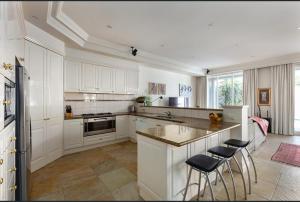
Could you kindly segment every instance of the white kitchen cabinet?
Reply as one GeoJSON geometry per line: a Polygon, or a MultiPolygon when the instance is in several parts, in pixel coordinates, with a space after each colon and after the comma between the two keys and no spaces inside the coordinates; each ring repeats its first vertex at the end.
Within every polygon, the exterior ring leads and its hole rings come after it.
{"type": "Polygon", "coordinates": [[[69,60],[65,60],[64,63],[64,92],[80,92],[81,76],[81,63],[79,62],[74,62],[69,60]]]}
{"type": "Polygon", "coordinates": [[[138,93],[139,79],[139,73],[138,71],[128,70],[126,73],[126,92],[129,94],[136,94],[138,93]]]}
{"type": "MultiPolygon", "coordinates": [[[[4,76],[0,74],[0,93],[1,91],[0,96],[0,101],[4,100],[4,93],[1,92],[4,92],[5,87],[4,84],[4,76]]],[[[0,106],[0,132],[4,127],[4,106],[2,103],[0,106]]]]}
{"type": "Polygon", "coordinates": [[[64,123],[64,150],[75,148],[83,146],[83,119],[73,119],[71,120],[65,120],[64,123]]]}
{"type": "Polygon", "coordinates": [[[25,59],[25,65],[30,75],[30,83],[29,81],[30,89],[30,104],[31,120],[34,121],[38,120],[42,120],[45,118],[44,115],[45,110],[44,103],[44,94],[45,90],[44,81],[44,76],[46,73],[46,67],[45,69],[47,63],[46,60],[46,49],[43,48],[30,42],[26,41],[25,44],[25,52],[26,50],[25,59]]]}
{"type": "Polygon", "coordinates": [[[129,125],[128,134],[128,136],[132,139],[130,140],[136,141],[136,120],[137,120],[136,116],[133,116],[129,115],[128,118],[129,122],[128,127],[129,125]]]}
{"type": "Polygon", "coordinates": [[[32,172],[42,167],[52,161],[58,158],[62,155],[63,148],[62,144],[63,140],[63,57],[60,55],[33,43],[26,41],[25,45],[26,57],[25,59],[27,68],[29,70],[30,78],[29,84],[30,88],[30,106],[32,125],[32,172]]]}
{"type": "Polygon", "coordinates": [[[85,92],[96,92],[97,84],[97,79],[96,66],[91,64],[87,64],[83,63],[81,73],[82,71],[81,78],[81,90],[85,92]]]}
{"type": "Polygon", "coordinates": [[[114,80],[115,93],[121,94],[125,94],[126,92],[126,71],[125,71],[121,69],[115,69],[114,80]]]}
{"type": "Polygon", "coordinates": [[[113,93],[114,91],[114,70],[111,68],[100,66],[98,66],[98,86],[97,84],[98,91],[105,93],[113,93]]]}
{"type": "Polygon", "coordinates": [[[32,143],[31,168],[32,170],[36,170],[45,165],[46,165],[46,161],[47,159],[45,143],[46,139],[46,134],[45,121],[43,120],[39,120],[37,121],[32,121],[32,143]]]}
{"type": "Polygon", "coordinates": [[[45,92],[46,100],[45,107],[46,105],[47,118],[51,118],[59,117],[63,115],[63,58],[62,56],[51,51],[47,51],[47,55],[46,78],[46,90],[45,92]]]}
{"type": "Polygon", "coordinates": [[[128,121],[128,116],[126,115],[122,115],[124,116],[116,116],[116,136],[117,140],[119,138],[123,138],[128,137],[129,127],[128,121]]]}

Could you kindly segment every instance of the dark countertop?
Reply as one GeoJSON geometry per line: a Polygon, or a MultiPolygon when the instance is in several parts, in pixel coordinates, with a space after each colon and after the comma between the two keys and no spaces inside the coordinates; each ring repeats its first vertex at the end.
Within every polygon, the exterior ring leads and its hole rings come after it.
{"type": "Polygon", "coordinates": [[[197,122],[197,127],[193,127],[193,125],[187,127],[188,123],[180,124],[174,124],[153,127],[140,130],[136,132],[140,135],[144,136],[161,141],[162,142],[176,146],[182,146],[199,140],[210,136],[220,132],[234,128],[241,125],[238,123],[229,123],[225,122],[217,124],[211,124],[209,120],[203,119],[199,119],[197,122]]]}

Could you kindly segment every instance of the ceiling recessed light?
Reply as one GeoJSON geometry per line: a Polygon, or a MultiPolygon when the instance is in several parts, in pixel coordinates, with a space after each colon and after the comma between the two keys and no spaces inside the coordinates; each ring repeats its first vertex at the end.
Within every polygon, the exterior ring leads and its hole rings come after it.
{"type": "Polygon", "coordinates": [[[296,28],[299,30],[300,30],[300,27],[296,28]]]}
{"type": "Polygon", "coordinates": [[[112,29],[112,26],[110,25],[105,26],[110,29],[112,29]]]}

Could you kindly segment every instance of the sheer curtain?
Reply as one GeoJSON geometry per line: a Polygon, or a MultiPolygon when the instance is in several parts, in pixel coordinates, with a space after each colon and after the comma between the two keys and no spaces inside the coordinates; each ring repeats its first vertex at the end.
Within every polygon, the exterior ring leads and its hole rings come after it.
{"type": "Polygon", "coordinates": [[[206,76],[199,76],[201,77],[197,77],[197,106],[199,106],[201,108],[206,108],[207,106],[207,80],[206,76]]]}
{"type": "Polygon", "coordinates": [[[258,83],[258,78],[257,69],[251,69],[249,70],[245,70],[243,73],[243,101],[244,105],[248,105],[249,107],[248,115],[251,116],[255,115],[257,111],[256,94],[258,83]]]}
{"type": "Polygon", "coordinates": [[[287,135],[294,135],[294,81],[295,77],[294,76],[294,68],[292,64],[285,64],[283,65],[279,65],[270,67],[271,69],[271,105],[272,127],[272,133],[282,134],[287,135]]]}

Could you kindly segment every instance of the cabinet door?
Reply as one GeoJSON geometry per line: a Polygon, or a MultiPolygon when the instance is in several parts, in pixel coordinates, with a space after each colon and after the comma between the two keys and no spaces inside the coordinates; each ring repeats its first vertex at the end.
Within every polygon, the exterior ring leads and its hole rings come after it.
{"type": "Polygon", "coordinates": [[[77,62],[69,61],[70,60],[65,60],[64,63],[64,92],[79,92],[80,90],[80,85],[81,67],[81,63],[77,62]]]}
{"type": "Polygon", "coordinates": [[[79,147],[83,145],[83,120],[81,119],[77,119],[73,120],[65,120],[64,123],[64,148],[65,150],[68,149],[79,147]]]}
{"type": "Polygon", "coordinates": [[[46,116],[47,118],[51,118],[63,116],[63,58],[62,56],[51,51],[47,51],[47,57],[46,78],[46,94],[45,92],[46,98],[46,116]]]}
{"type": "Polygon", "coordinates": [[[115,87],[115,93],[119,93],[122,94],[126,93],[126,73],[125,71],[120,69],[116,69],[115,72],[115,77],[114,81],[115,87]]]}
{"type": "Polygon", "coordinates": [[[32,121],[32,145],[31,164],[32,172],[36,170],[45,165],[46,160],[45,137],[46,133],[43,119],[39,121],[32,121]]]}
{"type": "MultiPolygon", "coordinates": [[[[4,84],[4,76],[0,74],[0,93],[1,91],[0,96],[0,101],[4,100],[4,93],[1,92],[4,92],[5,87],[4,84]]],[[[0,104],[0,132],[4,127],[4,105],[2,104],[0,104]]]]}
{"type": "Polygon", "coordinates": [[[100,76],[98,80],[98,84],[101,92],[105,92],[109,93],[114,92],[114,88],[113,81],[114,80],[113,75],[113,69],[111,68],[105,67],[101,67],[100,72],[98,75],[100,74],[100,76]]]}
{"type": "Polygon", "coordinates": [[[139,73],[138,71],[134,71],[128,70],[126,74],[126,90],[128,94],[136,94],[138,93],[139,79],[139,73]]]}
{"type": "Polygon", "coordinates": [[[26,41],[25,46],[26,50],[25,59],[28,72],[29,70],[30,78],[29,84],[30,90],[30,102],[31,120],[34,121],[39,120],[43,120],[44,118],[44,110],[45,112],[44,103],[44,79],[46,63],[46,50],[43,48],[30,42],[26,41]]]}
{"type": "Polygon", "coordinates": [[[46,121],[46,141],[44,145],[46,147],[47,155],[47,163],[52,161],[58,158],[62,155],[63,147],[63,118],[61,117],[57,118],[54,118],[46,121]]]}
{"type": "Polygon", "coordinates": [[[128,116],[124,115],[125,116],[117,116],[116,119],[116,134],[117,138],[121,138],[128,137],[128,132],[129,128],[128,125],[128,116]]]}
{"type": "Polygon", "coordinates": [[[91,92],[95,92],[97,87],[96,86],[96,67],[94,65],[88,64],[82,64],[82,72],[81,85],[81,89],[82,91],[91,92]]]}

